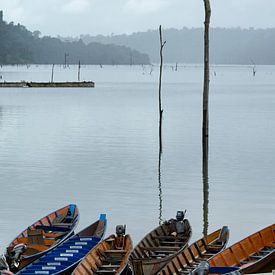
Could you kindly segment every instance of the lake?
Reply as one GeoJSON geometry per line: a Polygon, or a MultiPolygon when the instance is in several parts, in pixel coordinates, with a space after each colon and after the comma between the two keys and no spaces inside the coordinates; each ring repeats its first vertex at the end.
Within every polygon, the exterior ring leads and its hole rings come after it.
{"type": "MultiPolygon", "coordinates": [[[[160,219],[165,220],[175,216],[177,210],[187,209],[187,216],[193,228],[192,241],[201,237],[204,225],[203,213],[207,214],[210,232],[227,224],[231,231],[230,244],[274,222],[275,198],[275,66],[257,66],[254,78],[251,66],[211,66],[210,103],[209,186],[207,195],[210,202],[204,204],[202,173],[201,135],[203,68],[199,65],[181,65],[176,72],[175,67],[168,64],[163,71],[163,151],[161,167],[161,185],[158,178],[158,66],[82,66],[80,79],[95,81],[95,89],[41,89],[13,88],[0,90],[0,164],[1,194],[0,247],[2,251],[15,236],[31,223],[52,211],[69,203],[77,203],[80,211],[79,230],[97,219],[100,213],[106,213],[108,220],[107,235],[113,233],[117,224],[127,224],[127,232],[131,234],[135,243],[158,224],[160,219]]],[[[32,66],[3,66],[0,71],[3,80],[50,81],[52,66],[32,66]]],[[[77,65],[66,68],[55,66],[53,80],[77,80],[77,65]]]]}

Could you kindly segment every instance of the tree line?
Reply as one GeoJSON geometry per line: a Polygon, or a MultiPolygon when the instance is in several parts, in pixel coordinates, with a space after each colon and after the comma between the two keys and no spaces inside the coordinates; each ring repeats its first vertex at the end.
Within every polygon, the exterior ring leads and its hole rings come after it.
{"type": "Polygon", "coordinates": [[[9,23],[2,21],[0,24],[0,64],[26,64],[30,63],[37,64],[64,64],[64,56],[67,55],[67,64],[78,64],[79,60],[80,60],[82,64],[111,64],[115,65],[126,64],[149,64],[150,60],[147,54],[141,53],[126,46],[120,46],[112,44],[102,44],[97,42],[85,43],[80,39],[77,41],[70,42],[62,41],[60,39],[47,36],[40,38],[40,32],[38,31],[32,32],[22,25],[18,24],[15,26],[13,22],[9,23]]]}

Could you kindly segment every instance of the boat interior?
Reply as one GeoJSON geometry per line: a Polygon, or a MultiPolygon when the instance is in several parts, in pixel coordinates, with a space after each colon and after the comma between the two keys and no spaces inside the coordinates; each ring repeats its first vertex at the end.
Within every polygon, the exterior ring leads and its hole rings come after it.
{"type": "Polygon", "coordinates": [[[178,274],[190,274],[193,270],[197,268],[202,261],[206,261],[214,255],[222,250],[226,245],[228,241],[229,235],[229,229],[225,225],[222,229],[218,230],[207,236],[199,240],[183,250],[170,261],[159,273],[163,275],[178,274]]]}

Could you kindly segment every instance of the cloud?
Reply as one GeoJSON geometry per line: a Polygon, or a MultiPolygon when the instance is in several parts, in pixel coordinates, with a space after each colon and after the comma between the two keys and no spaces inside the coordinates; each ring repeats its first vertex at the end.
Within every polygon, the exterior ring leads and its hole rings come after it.
{"type": "Polygon", "coordinates": [[[93,3],[93,1],[91,0],[70,0],[62,7],[61,11],[65,13],[69,13],[78,14],[83,13],[90,9],[93,3]]]}
{"type": "Polygon", "coordinates": [[[128,0],[125,5],[124,7],[124,11],[126,12],[143,13],[153,13],[163,9],[167,7],[171,4],[172,0],[128,0]]]}

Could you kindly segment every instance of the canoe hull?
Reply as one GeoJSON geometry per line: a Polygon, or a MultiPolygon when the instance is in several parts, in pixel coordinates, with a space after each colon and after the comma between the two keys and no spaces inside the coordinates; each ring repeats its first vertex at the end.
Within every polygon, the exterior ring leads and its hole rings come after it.
{"type": "Polygon", "coordinates": [[[230,247],[208,260],[211,267],[238,267],[242,273],[254,273],[261,272],[265,269],[275,261],[275,223],[257,232],[234,244],[230,247]]]}
{"type": "MultiPolygon", "coordinates": [[[[51,213],[37,221],[31,225],[19,234],[8,246],[6,254],[6,258],[9,259],[10,253],[14,247],[19,244],[23,243],[27,245],[27,251],[23,254],[18,268],[11,268],[12,272],[17,272],[53,249],[58,245],[67,240],[71,236],[73,235],[74,230],[78,223],[78,210],[77,205],[71,204],[62,208],[51,213]],[[65,232],[57,233],[46,233],[41,231],[40,240],[42,242],[51,242],[51,245],[46,246],[45,247],[43,243],[44,250],[36,250],[33,248],[37,246],[31,242],[30,232],[35,231],[37,227],[51,228],[52,224],[58,219],[61,220],[61,219],[65,220],[66,218],[72,222],[64,223],[62,228],[66,230],[65,232]],[[56,237],[56,241],[47,241],[47,237],[56,237]],[[31,248],[34,252],[30,252],[31,248]],[[63,226],[66,225],[66,228],[63,226]],[[70,216],[67,215],[70,214],[70,216]]],[[[62,227],[55,226],[56,231],[61,228],[62,227]]]]}
{"type": "Polygon", "coordinates": [[[187,274],[194,271],[198,266],[200,262],[206,261],[213,255],[223,250],[227,244],[229,237],[229,230],[227,226],[222,227],[224,228],[219,229],[197,241],[189,246],[177,255],[157,274],[162,275],[178,274],[182,272],[187,274]]]}
{"type": "Polygon", "coordinates": [[[82,260],[90,250],[98,244],[102,239],[105,233],[106,227],[106,215],[102,214],[99,220],[89,226],[78,233],[72,236],[64,242],[48,253],[47,253],[40,258],[23,269],[17,274],[26,275],[35,275],[41,274],[45,275],[70,274],[74,269],[82,260]]]}
{"type": "Polygon", "coordinates": [[[131,265],[133,270],[135,274],[151,275],[156,273],[187,246],[192,234],[191,225],[187,219],[180,221],[174,220],[176,219],[172,219],[164,223],[153,230],[142,239],[135,248],[132,253],[130,257],[131,265]],[[179,225],[183,225],[184,230],[178,232],[179,225]]]}
{"type": "Polygon", "coordinates": [[[130,254],[133,248],[132,241],[130,235],[121,235],[119,236],[111,235],[103,241],[90,251],[73,272],[72,275],[95,274],[102,274],[110,272],[117,275],[122,274],[127,270],[128,266],[128,262],[130,254]]]}

